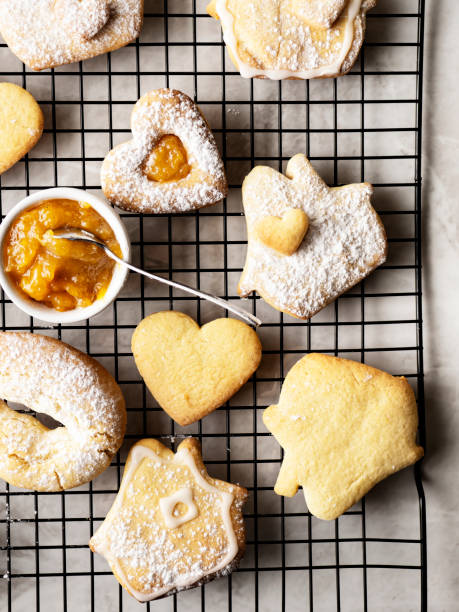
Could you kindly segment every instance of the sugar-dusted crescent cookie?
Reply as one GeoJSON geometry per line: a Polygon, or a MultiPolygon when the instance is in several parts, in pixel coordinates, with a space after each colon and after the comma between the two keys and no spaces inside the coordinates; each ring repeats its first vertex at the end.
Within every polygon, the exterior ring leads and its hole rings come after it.
{"type": "Polygon", "coordinates": [[[242,187],[243,203],[247,222],[248,246],[246,261],[238,289],[241,296],[246,296],[254,289],[276,309],[303,319],[309,318],[365,277],[374,269],[385,261],[387,252],[387,239],[381,220],[371,205],[372,185],[365,183],[329,188],[314,170],[306,157],[299,153],[288,162],[285,176],[270,167],[259,166],[254,168],[245,179],[242,187]],[[297,250],[290,257],[277,252],[259,238],[258,230],[260,222],[268,216],[283,217],[292,207],[303,210],[310,221],[307,233],[297,250]]]}
{"type": "Polygon", "coordinates": [[[289,372],[284,382],[278,405],[270,406],[263,414],[264,423],[286,451],[275,488],[277,494],[291,497],[296,494],[298,487],[302,485],[309,512],[320,518],[330,520],[338,517],[362,497],[377,483],[388,476],[414,463],[423,456],[423,449],[415,444],[418,420],[416,401],[412,389],[404,377],[396,378],[382,371],[357,362],[319,354],[310,354],[299,360],[289,372]]]}
{"type": "Polygon", "coordinates": [[[135,212],[156,213],[187,212],[212,205],[223,199],[227,193],[227,183],[224,168],[212,133],[206,121],[193,101],[182,92],[169,89],[158,89],[144,95],[136,103],[131,118],[132,140],[115,147],[104,160],[101,173],[102,188],[107,198],[121,208],[135,212]]]}
{"type": "Polygon", "coordinates": [[[305,79],[340,76],[348,72],[355,62],[364,39],[366,12],[377,4],[375,0],[213,0],[207,7],[208,12],[221,22],[224,40],[232,60],[242,76],[247,78],[258,77],[274,79],[305,79]]]}
{"type": "Polygon", "coordinates": [[[35,146],[42,134],[44,122],[43,114],[39,106],[31,94],[13,83],[3,82],[0,86],[0,175],[11,167],[35,146]]]}
{"type": "Polygon", "coordinates": [[[202,461],[199,442],[188,437],[179,446],[176,454],[154,439],[141,440],[132,447],[128,457],[120,489],[113,505],[104,521],[90,541],[90,549],[104,556],[121,585],[141,603],[200,585],[216,577],[227,574],[237,566],[245,548],[245,534],[242,509],[248,492],[242,487],[211,478],[202,461]]]}
{"type": "Polygon", "coordinates": [[[143,0],[0,0],[0,32],[11,50],[19,59],[34,70],[41,70],[83,60],[115,50],[128,44],[139,36],[143,20],[143,0]]]}
{"type": "Polygon", "coordinates": [[[49,337],[36,334],[16,332],[0,332],[0,477],[15,486],[41,491],[58,491],[75,487],[90,481],[107,468],[122,443],[126,424],[125,402],[120,389],[113,378],[97,361],[64,343],[49,337]],[[1,399],[22,404],[30,410],[48,415],[64,425],[50,430],[33,416],[21,413],[7,406],[1,399]]]}
{"type": "Polygon", "coordinates": [[[217,319],[201,327],[190,317],[180,312],[167,311],[150,315],[139,324],[132,337],[132,350],[137,367],[147,386],[162,408],[180,425],[188,425],[202,418],[226,402],[243,386],[258,367],[261,359],[261,344],[256,333],[243,322],[228,318],[217,319]]]}

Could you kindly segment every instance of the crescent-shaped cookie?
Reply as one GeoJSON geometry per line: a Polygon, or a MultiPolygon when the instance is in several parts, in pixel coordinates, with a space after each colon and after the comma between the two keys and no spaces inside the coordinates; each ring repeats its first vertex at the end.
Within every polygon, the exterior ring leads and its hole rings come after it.
{"type": "Polygon", "coordinates": [[[113,378],[97,361],[66,344],[50,337],[29,333],[0,331],[0,477],[15,486],[41,491],[58,491],[75,487],[90,481],[107,468],[122,442],[126,424],[125,402],[119,387],[113,378]],[[22,404],[30,410],[48,415],[64,425],[50,430],[34,417],[10,408],[1,399],[22,404]]]}

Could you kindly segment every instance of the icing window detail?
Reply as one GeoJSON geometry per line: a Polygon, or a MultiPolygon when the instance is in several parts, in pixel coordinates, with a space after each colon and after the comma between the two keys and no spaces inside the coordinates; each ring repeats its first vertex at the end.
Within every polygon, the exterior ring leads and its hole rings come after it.
{"type": "Polygon", "coordinates": [[[159,502],[160,508],[167,528],[174,529],[192,520],[198,516],[199,512],[193,500],[192,488],[187,487],[179,490],[168,497],[161,498],[159,502]],[[183,514],[175,516],[174,510],[178,503],[184,504],[187,508],[187,511],[183,514]]]}

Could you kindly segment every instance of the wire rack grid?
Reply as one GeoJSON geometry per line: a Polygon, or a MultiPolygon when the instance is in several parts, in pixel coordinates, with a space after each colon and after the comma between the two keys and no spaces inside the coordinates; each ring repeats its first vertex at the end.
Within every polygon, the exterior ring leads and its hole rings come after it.
{"type": "Polygon", "coordinates": [[[227,170],[231,191],[225,203],[194,214],[165,216],[122,214],[132,239],[134,262],[145,268],[236,301],[236,287],[245,254],[245,231],[240,194],[241,180],[255,164],[268,164],[282,171],[290,155],[304,150],[330,185],[367,180],[376,186],[375,204],[389,233],[390,260],[365,281],[306,323],[278,313],[253,294],[247,304],[265,323],[259,332],[264,346],[262,365],[251,381],[226,405],[193,427],[179,428],[156,406],[136,371],[130,350],[130,335],[141,318],[155,310],[174,309],[186,312],[202,323],[224,314],[219,309],[171,289],[154,285],[133,274],[113,307],[82,325],[47,327],[21,313],[1,294],[2,330],[29,330],[57,337],[96,357],[113,373],[125,393],[128,407],[128,428],[125,444],[110,468],[92,483],[64,493],[50,494],[27,492],[3,483],[0,493],[0,609],[9,611],[138,610],[140,606],[120,588],[102,559],[91,554],[86,543],[107,512],[118,488],[127,450],[138,437],[155,436],[174,446],[182,435],[199,436],[210,475],[241,483],[251,491],[245,515],[248,529],[247,553],[240,569],[231,576],[145,606],[154,611],[331,611],[426,610],[426,526],[425,505],[419,465],[387,480],[335,522],[323,522],[308,514],[301,493],[292,499],[279,498],[272,490],[282,457],[280,448],[261,423],[262,409],[277,400],[282,380],[293,363],[310,350],[357,359],[407,377],[417,391],[420,415],[419,442],[425,443],[423,381],[421,279],[421,163],[424,0],[381,0],[368,17],[367,39],[356,66],[347,77],[309,82],[246,81],[237,74],[226,53],[218,24],[205,14],[205,0],[146,1],[145,26],[138,42],[93,60],[40,73],[30,72],[0,42],[0,78],[25,86],[40,102],[46,117],[45,133],[37,148],[0,179],[2,216],[27,193],[49,186],[75,186],[98,192],[100,163],[110,147],[129,138],[129,114],[138,96],[155,87],[172,86],[187,92],[197,101],[215,132],[227,170]]]}

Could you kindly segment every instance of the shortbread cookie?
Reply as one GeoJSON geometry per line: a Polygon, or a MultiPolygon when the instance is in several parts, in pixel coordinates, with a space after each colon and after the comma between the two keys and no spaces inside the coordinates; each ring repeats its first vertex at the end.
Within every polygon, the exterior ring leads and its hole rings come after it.
{"type": "Polygon", "coordinates": [[[42,135],[44,122],[43,113],[32,95],[20,87],[12,83],[5,82],[0,84],[0,175],[11,167],[34,147],[42,135]]]}
{"type": "Polygon", "coordinates": [[[188,96],[181,92],[169,89],[158,89],[142,96],[135,105],[131,118],[132,140],[115,147],[104,160],[101,173],[102,188],[107,198],[121,208],[135,212],[156,213],[187,212],[212,205],[223,199],[227,193],[227,183],[224,168],[212,132],[198,108],[188,96]]]}
{"type": "Polygon", "coordinates": [[[291,255],[297,251],[305,236],[309,226],[309,221],[307,215],[303,210],[296,208],[291,208],[286,210],[282,218],[269,215],[262,218],[257,225],[255,230],[258,239],[267,246],[284,255],[291,255]]]}
{"type": "MultiPolygon", "coordinates": [[[[269,167],[258,166],[251,171],[244,181],[242,189],[244,209],[247,221],[248,241],[247,258],[238,289],[241,296],[246,296],[255,290],[276,309],[302,319],[310,318],[321,309],[360,281],[385,261],[387,252],[387,239],[381,220],[371,205],[372,186],[368,183],[354,184],[336,188],[329,188],[318,175],[304,155],[298,154],[288,162],[286,176],[269,167]],[[293,207],[303,210],[309,219],[309,226],[306,236],[296,251],[290,257],[277,252],[259,238],[259,224],[271,216],[282,217],[293,207]]],[[[279,233],[285,232],[284,224],[280,224],[279,233]]]]}
{"type": "Polygon", "coordinates": [[[83,60],[115,50],[128,44],[139,36],[143,20],[143,0],[0,0],[0,32],[11,50],[19,59],[34,70],[41,70],[83,60]]]}
{"type": "Polygon", "coordinates": [[[302,485],[309,512],[320,518],[330,520],[338,517],[360,499],[377,483],[388,476],[414,463],[422,457],[424,450],[415,443],[418,420],[415,396],[405,377],[397,378],[377,369],[357,362],[319,354],[311,354],[302,358],[289,372],[283,385],[278,405],[270,406],[263,414],[264,423],[286,451],[275,487],[276,494],[292,497],[302,485]]]}
{"type": "Polygon", "coordinates": [[[104,521],[90,541],[91,550],[104,556],[120,584],[141,603],[197,586],[221,575],[226,575],[236,567],[245,549],[245,533],[242,510],[248,492],[244,488],[209,477],[202,461],[199,442],[189,437],[180,444],[176,454],[154,439],[141,440],[132,447],[128,457],[120,489],[113,505],[104,521]]]}
{"type": "Polygon", "coordinates": [[[217,319],[200,328],[192,318],[180,312],[167,311],[150,315],[139,324],[132,337],[132,350],[137,367],[147,386],[161,407],[178,423],[184,427],[204,417],[227,401],[243,386],[258,367],[261,359],[261,344],[255,332],[243,322],[228,318],[217,319]]]}
{"type": "Polygon", "coordinates": [[[364,39],[366,12],[376,4],[376,0],[212,0],[206,9],[210,14],[221,22],[224,39],[233,62],[244,78],[257,77],[275,79],[307,79],[339,76],[348,72],[355,63],[364,39]]]}
{"type": "Polygon", "coordinates": [[[107,468],[122,442],[126,424],[125,403],[120,389],[113,378],[97,361],[64,343],[49,337],[30,333],[0,332],[0,398],[21,404],[33,411],[47,414],[64,425],[50,430],[31,415],[22,413],[10,408],[0,399],[0,477],[15,486],[41,491],[60,491],[87,483],[107,468]]]}

